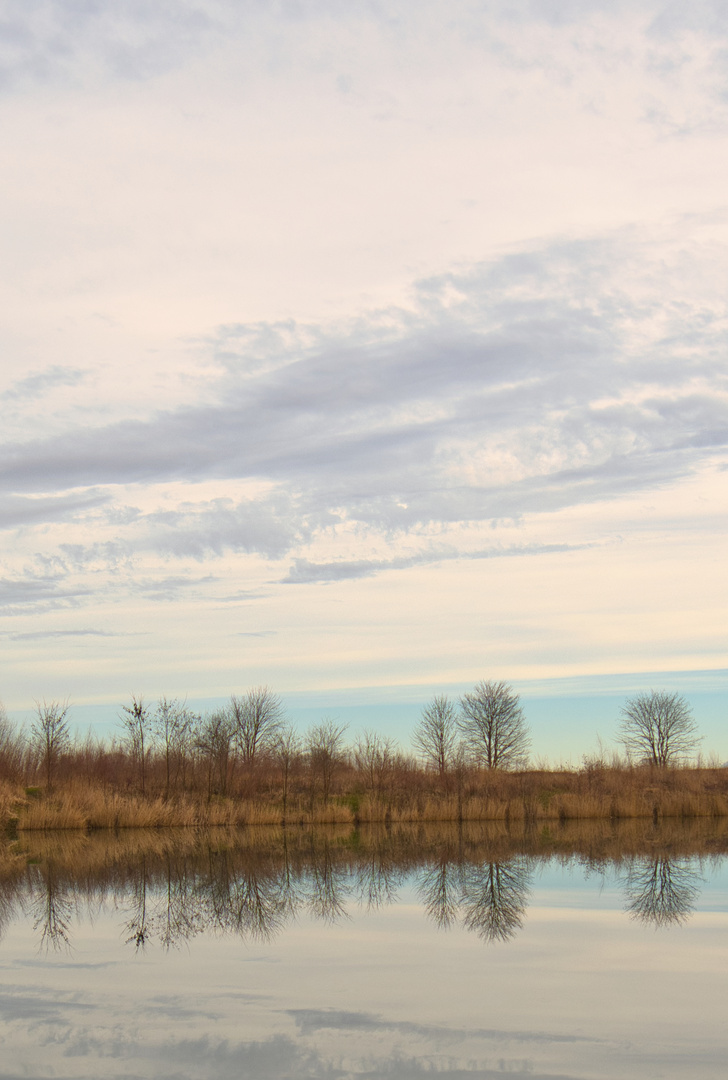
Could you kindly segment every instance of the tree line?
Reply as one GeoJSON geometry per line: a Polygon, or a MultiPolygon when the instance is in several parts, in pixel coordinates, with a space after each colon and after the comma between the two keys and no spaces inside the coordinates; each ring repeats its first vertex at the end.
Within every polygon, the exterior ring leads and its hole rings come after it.
{"type": "MultiPolygon", "coordinates": [[[[366,730],[348,744],[346,725],[327,717],[301,734],[287,719],[281,698],[267,685],[232,695],[224,707],[201,715],[183,701],[163,696],[152,706],[136,695],[120,709],[118,733],[109,743],[88,737],[80,742],[71,737],[68,701],[38,702],[35,718],[27,731],[16,729],[0,705],[0,778],[41,781],[48,791],[59,778],[80,772],[125,789],[167,797],[190,791],[212,796],[256,795],[275,784],[285,812],[291,793],[328,804],[337,780],[344,771],[368,795],[381,798],[394,781],[425,772],[447,791],[467,769],[521,771],[527,768],[531,742],[529,728],[518,694],[504,682],[482,681],[456,701],[438,694],[424,707],[411,739],[415,754],[403,752],[392,738],[366,730]]],[[[698,749],[700,737],[688,703],[678,693],[651,691],[628,699],[622,709],[617,737],[631,763],[645,763],[661,768],[685,761],[698,749]]]]}

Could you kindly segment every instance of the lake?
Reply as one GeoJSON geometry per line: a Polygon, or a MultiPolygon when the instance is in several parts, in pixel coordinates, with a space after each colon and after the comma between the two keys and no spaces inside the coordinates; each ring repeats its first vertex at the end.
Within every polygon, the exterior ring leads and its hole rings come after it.
{"type": "Polygon", "coordinates": [[[363,829],[278,829],[100,834],[24,834],[0,860],[0,1078],[249,1078],[259,1080],[394,1078],[590,1078],[725,1078],[728,1059],[728,821],[656,824],[649,821],[510,830],[501,824],[363,829]]]}

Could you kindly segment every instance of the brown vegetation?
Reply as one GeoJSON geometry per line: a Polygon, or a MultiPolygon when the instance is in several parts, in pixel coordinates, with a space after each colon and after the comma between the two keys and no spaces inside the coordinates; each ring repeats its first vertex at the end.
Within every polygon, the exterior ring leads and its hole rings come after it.
{"type": "Polygon", "coordinates": [[[123,741],[106,743],[90,737],[74,743],[65,729],[49,750],[45,721],[58,715],[65,726],[65,710],[43,703],[30,739],[16,731],[4,715],[0,719],[0,822],[12,830],[200,827],[285,824],[455,822],[495,821],[508,824],[597,819],[603,820],[720,817],[728,815],[728,768],[633,765],[622,759],[586,758],[581,768],[516,770],[485,766],[481,756],[440,743],[420,761],[399,751],[391,740],[366,731],[350,749],[344,741],[345,728],[326,719],[301,738],[282,722],[278,698],[261,687],[213,716],[197,717],[177,702],[162,699],[153,711],[137,698],[123,714],[123,741]]]}
{"type": "Polygon", "coordinates": [[[145,795],[129,785],[87,774],[78,775],[65,760],[62,778],[56,780],[53,789],[0,782],[0,821],[18,830],[57,829],[100,829],[342,823],[340,824],[493,821],[508,824],[597,819],[609,820],[714,817],[728,816],[728,770],[716,768],[653,769],[648,767],[584,768],[577,770],[510,772],[469,768],[444,778],[408,763],[392,768],[385,782],[367,770],[346,762],[322,785],[318,769],[300,768],[292,780],[269,762],[261,763],[254,772],[233,777],[225,795],[209,793],[203,776],[196,785],[194,770],[186,787],[166,796],[166,778],[160,775],[158,785],[147,782],[145,795]]]}

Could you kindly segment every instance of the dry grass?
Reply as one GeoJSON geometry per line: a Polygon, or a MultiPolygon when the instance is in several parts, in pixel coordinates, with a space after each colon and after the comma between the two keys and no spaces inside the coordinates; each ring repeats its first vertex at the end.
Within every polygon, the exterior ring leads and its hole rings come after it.
{"type": "MultiPolygon", "coordinates": [[[[551,821],[728,817],[728,769],[684,769],[662,770],[592,767],[578,771],[536,771],[524,773],[472,772],[465,777],[458,792],[438,792],[430,778],[426,787],[420,775],[416,784],[378,796],[342,791],[325,805],[302,795],[288,802],[284,822],[294,825],[384,823],[388,826],[410,822],[547,822],[551,821]]],[[[191,794],[168,800],[158,797],[147,797],[71,780],[53,793],[25,792],[7,783],[0,785],[0,821],[17,823],[18,830],[60,830],[194,828],[279,825],[284,821],[282,805],[273,795],[249,799],[215,797],[210,800],[191,794]]]]}
{"type": "MultiPolygon", "coordinates": [[[[17,827],[21,832],[30,830],[204,828],[245,826],[264,826],[281,824],[283,820],[282,808],[278,803],[217,797],[209,801],[190,797],[167,801],[161,798],[145,798],[71,783],[62,790],[43,798],[28,799],[17,809],[17,827]]],[[[287,823],[314,824],[353,823],[352,811],[345,805],[331,803],[327,806],[292,807],[286,815],[287,823]]]]}
{"type": "Polygon", "coordinates": [[[0,779],[0,824],[13,821],[17,816],[18,808],[27,801],[22,788],[17,785],[0,779]]]}

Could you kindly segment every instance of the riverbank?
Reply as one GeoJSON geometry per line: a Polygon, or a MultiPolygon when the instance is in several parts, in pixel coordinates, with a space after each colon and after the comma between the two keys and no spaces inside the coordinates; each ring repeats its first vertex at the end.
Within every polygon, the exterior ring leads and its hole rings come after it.
{"type": "Polygon", "coordinates": [[[419,776],[382,791],[362,790],[362,786],[341,787],[325,798],[317,791],[300,790],[283,800],[277,786],[251,782],[235,794],[223,796],[181,791],[169,795],[120,791],[108,785],[72,779],[50,790],[0,783],[0,822],[6,831],[239,826],[287,824],[291,825],[481,821],[538,822],[598,819],[650,819],[728,816],[728,768],[649,769],[645,768],[594,768],[569,771],[533,771],[518,773],[485,770],[441,778],[428,777],[426,785],[419,776]]]}

